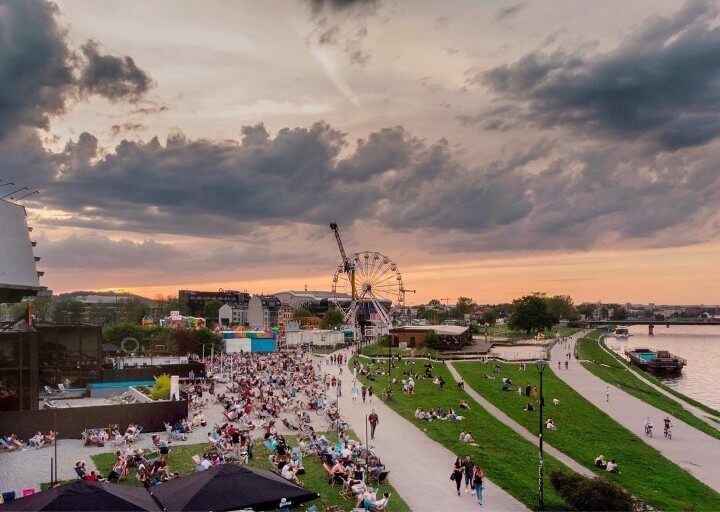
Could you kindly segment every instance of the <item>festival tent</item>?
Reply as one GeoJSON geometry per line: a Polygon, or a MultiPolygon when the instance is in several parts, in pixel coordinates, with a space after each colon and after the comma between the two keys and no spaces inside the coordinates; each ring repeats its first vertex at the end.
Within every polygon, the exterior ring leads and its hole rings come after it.
{"type": "Polygon", "coordinates": [[[167,510],[186,511],[224,511],[251,508],[256,511],[269,510],[277,510],[282,497],[290,501],[294,506],[316,499],[318,495],[271,472],[246,466],[239,466],[231,464],[222,464],[197,473],[168,481],[152,489],[152,494],[167,510]]]}
{"type": "Polygon", "coordinates": [[[158,511],[162,510],[158,504],[144,488],[121,485],[105,482],[90,482],[83,480],[78,480],[71,483],[49,489],[30,496],[5,502],[0,507],[0,511],[158,511]]]}

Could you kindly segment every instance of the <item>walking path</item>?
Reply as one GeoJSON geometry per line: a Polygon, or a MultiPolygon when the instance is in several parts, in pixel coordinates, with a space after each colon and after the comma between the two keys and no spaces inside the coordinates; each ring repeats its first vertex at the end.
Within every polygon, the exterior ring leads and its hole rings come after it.
{"type": "MultiPolygon", "coordinates": [[[[534,444],[538,443],[539,439],[523,426],[512,419],[501,410],[492,404],[479,394],[466,383],[465,390],[474,400],[498,420],[505,424],[521,436],[534,444]]],[[[565,454],[550,445],[544,440],[544,451],[551,455],[570,468],[574,471],[585,476],[594,477],[594,473],[565,454]]],[[[453,365],[452,361],[446,362],[446,364],[455,381],[460,382],[462,378],[453,365]]]]}
{"type": "MultiPolygon", "coordinates": [[[[694,415],[699,419],[714,428],[718,430],[718,423],[714,422],[711,418],[715,418],[720,421],[720,417],[716,415],[712,415],[705,411],[697,407],[678,397],[647,379],[638,371],[633,368],[628,367],[626,371],[630,372],[640,380],[646,384],[682,406],[686,410],[694,415]]],[[[617,355],[601,343],[599,347],[614,357],[617,355]]]]}
{"type": "MultiPolygon", "coordinates": [[[[389,469],[392,484],[414,512],[455,512],[476,511],[480,509],[473,494],[462,492],[461,496],[456,495],[454,483],[449,478],[456,455],[429,438],[418,428],[387,406],[375,396],[372,403],[363,403],[360,396],[354,404],[350,395],[353,377],[346,365],[341,377],[338,365],[325,365],[323,360],[323,372],[337,375],[341,378],[343,395],[339,400],[339,410],[341,415],[350,425],[359,437],[364,437],[366,417],[374,409],[380,418],[375,437],[370,443],[389,469]]],[[[484,502],[482,510],[499,511],[527,510],[524,505],[486,478],[484,482],[484,502]]],[[[348,351],[343,351],[344,356],[349,356],[348,351]]]]}
{"type": "MultiPolygon", "coordinates": [[[[610,400],[606,402],[606,388],[608,384],[583,367],[573,356],[568,370],[558,370],[554,373],[588,400],[630,431],[637,433],[642,440],[659,451],[666,457],[683,468],[716,491],[720,491],[720,441],[683,422],[675,417],[670,417],[674,426],[672,440],[665,439],[662,434],[663,420],[668,414],[638,399],[618,388],[610,386],[610,400]],[[649,438],[643,434],[643,426],[646,417],[650,417],[655,427],[655,437],[649,438]]],[[[575,343],[585,333],[578,333],[568,340],[567,344],[557,343],[551,348],[551,359],[558,361],[567,360],[566,352],[574,353],[575,343]]],[[[627,464],[633,461],[620,461],[627,464]]]]}

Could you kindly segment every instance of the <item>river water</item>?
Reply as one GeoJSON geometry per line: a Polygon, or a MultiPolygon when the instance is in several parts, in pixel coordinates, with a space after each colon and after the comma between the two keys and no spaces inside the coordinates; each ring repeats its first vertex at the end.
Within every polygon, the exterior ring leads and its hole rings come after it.
{"type": "Polygon", "coordinates": [[[637,348],[664,349],[686,360],[687,364],[679,376],[660,378],[665,384],[688,396],[716,409],[720,409],[720,337],[720,326],[672,326],[668,328],[662,324],[655,324],[654,336],[648,336],[648,326],[629,326],[630,339],[616,339],[612,336],[606,337],[606,345],[622,355],[627,348],[637,348]]]}

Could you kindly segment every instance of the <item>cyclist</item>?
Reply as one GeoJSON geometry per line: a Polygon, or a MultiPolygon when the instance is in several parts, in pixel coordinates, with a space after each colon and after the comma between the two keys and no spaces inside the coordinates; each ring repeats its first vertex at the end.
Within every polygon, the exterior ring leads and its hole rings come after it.
{"type": "Polygon", "coordinates": [[[645,429],[645,434],[650,437],[652,437],[652,434],[653,424],[649,417],[647,417],[645,421],[644,427],[645,429]]]}
{"type": "Polygon", "coordinates": [[[669,417],[666,416],[664,419],[664,436],[668,438],[672,438],[672,434],[671,430],[673,426],[671,421],[669,417]]]}

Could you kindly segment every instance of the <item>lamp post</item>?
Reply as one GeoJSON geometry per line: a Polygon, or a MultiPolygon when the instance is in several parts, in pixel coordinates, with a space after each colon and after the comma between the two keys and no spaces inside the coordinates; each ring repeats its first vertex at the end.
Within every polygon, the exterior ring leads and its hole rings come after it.
{"type": "Polygon", "coordinates": [[[490,324],[487,322],[484,324],[485,328],[485,341],[487,344],[488,338],[488,333],[490,324]]]}
{"type": "Polygon", "coordinates": [[[534,362],[540,376],[539,399],[539,451],[538,474],[538,507],[541,511],[544,507],[544,466],[543,443],[543,407],[544,403],[543,388],[543,374],[548,361],[544,359],[541,359],[534,362]]]}

